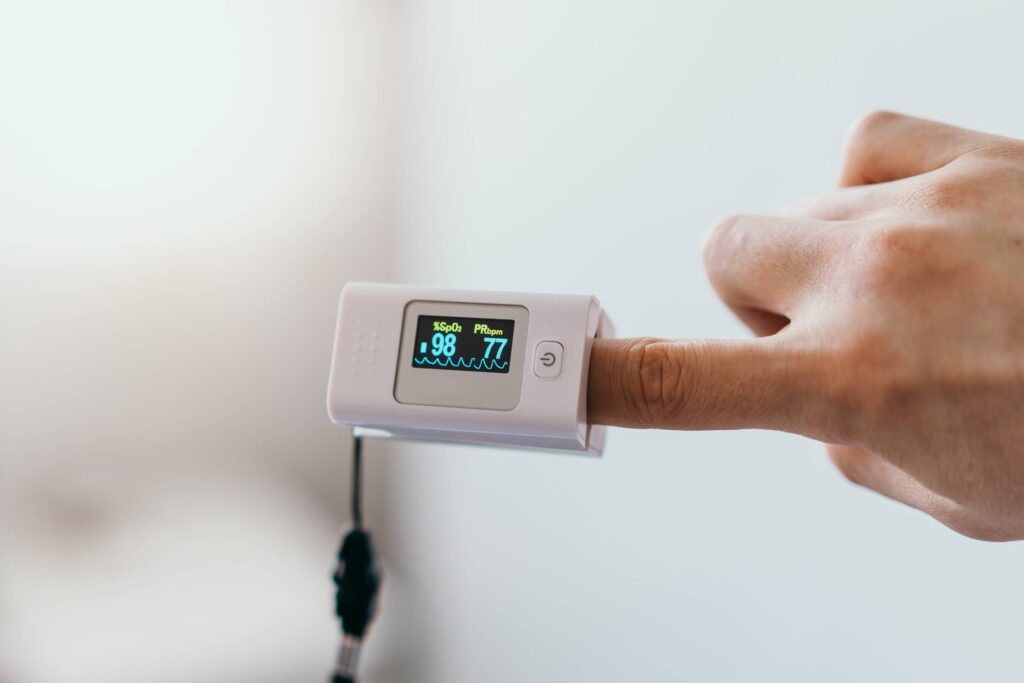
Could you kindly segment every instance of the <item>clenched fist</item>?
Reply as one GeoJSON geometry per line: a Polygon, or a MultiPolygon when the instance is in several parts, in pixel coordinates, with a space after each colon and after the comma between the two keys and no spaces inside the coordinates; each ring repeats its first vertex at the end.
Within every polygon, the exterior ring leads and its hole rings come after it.
{"type": "Polygon", "coordinates": [[[850,480],[918,508],[961,533],[985,540],[1024,539],[1024,142],[880,111],[862,119],[848,138],[839,190],[799,202],[778,216],[732,216],[717,224],[706,241],[705,265],[718,296],[761,338],[749,340],[597,340],[590,369],[589,411],[592,422],[633,427],[684,429],[769,428],[801,434],[825,442],[835,464],[850,480]]]}

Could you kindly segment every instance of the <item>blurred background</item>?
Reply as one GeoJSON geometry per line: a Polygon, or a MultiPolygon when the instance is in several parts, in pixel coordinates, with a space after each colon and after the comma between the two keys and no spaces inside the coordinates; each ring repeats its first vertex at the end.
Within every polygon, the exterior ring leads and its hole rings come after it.
{"type": "MultiPolygon", "coordinates": [[[[0,3],[0,680],[4,683],[231,682],[325,680],[337,639],[329,578],[347,513],[348,433],[329,424],[323,407],[337,296],[345,280],[367,279],[477,288],[597,293],[624,335],[732,337],[745,335],[704,282],[699,253],[703,233],[723,213],[770,211],[833,185],[845,130],[867,110],[888,108],[1024,138],[1019,2],[756,2],[360,0],[348,2],[0,3]]],[[[386,575],[381,612],[364,652],[365,681],[1018,681],[1023,676],[1018,628],[1024,615],[1024,546],[970,542],[923,516],[845,483],[815,443],[773,432],[681,433],[616,431],[602,460],[475,448],[371,442],[367,448],[367,519],[380,545],[386,575]]]]}

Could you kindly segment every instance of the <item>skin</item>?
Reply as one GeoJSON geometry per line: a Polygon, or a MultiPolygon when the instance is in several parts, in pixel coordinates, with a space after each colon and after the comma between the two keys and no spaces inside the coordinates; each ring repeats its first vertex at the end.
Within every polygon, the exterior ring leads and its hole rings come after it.
{"type": "Polygon", "coordinates": [[[860,120],[848,136],[838,190],[796,203],[779,215],[746,215],[726,217],[713,228],[705,244],[704,263],[716,293],[759,338],[744,340],[671,340],[640,338],[595,341],[591,362],[588,404],[592,422],[626,427],[676,429],[774,429],[803,435],[825,443],[835,465],[849,480],[918,509],[964,535],[985,540],[1024,540],[1024,142],[886,112],[875,112],[860,120]]]}

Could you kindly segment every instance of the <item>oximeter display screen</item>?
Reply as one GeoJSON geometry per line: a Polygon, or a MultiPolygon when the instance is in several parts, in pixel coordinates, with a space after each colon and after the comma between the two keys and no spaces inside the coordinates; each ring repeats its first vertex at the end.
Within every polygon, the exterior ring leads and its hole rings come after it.
{"type": "Polygon", "coordinates": [[[514,329],[514,321],[510,320],[420,315],[417,322],[412,361],[413,367],[495,373],[508,373],[514,329]]]}

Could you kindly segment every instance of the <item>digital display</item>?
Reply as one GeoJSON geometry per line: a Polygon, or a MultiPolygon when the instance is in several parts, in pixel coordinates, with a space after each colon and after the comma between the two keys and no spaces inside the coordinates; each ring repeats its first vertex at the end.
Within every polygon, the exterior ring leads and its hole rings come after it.
{"type": "Polygon", "coordinates": [[[417,322],[412,361],[413,366],[419,368],[454,370],[493,373],[509,373],[514,327],[514,320],[419,315],[417,322]]]}

